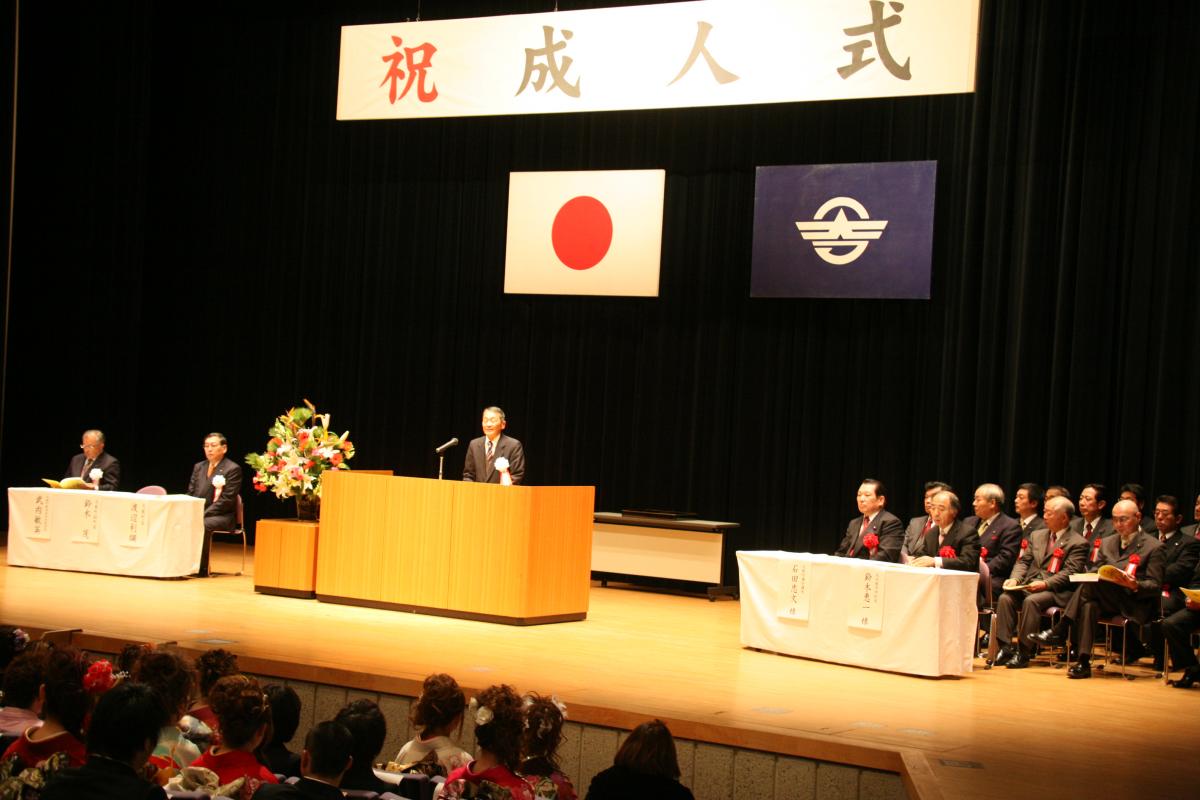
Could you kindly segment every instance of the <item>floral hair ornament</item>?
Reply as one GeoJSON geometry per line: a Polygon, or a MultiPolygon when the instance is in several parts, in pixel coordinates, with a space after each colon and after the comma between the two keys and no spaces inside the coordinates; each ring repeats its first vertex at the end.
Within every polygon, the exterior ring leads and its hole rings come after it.
{"type": "MultiPolygon", "coordinates": [[[[558,710],[563,720],[567,719],[568,715],[566,706],[556,695],[552,695],[549,699],[558,710]]],[[[539,725],[538,735],[543,736],[550,731],[552,724],[551,720],[543,718],[539,725]]],[[[527,710],[531,707],[534,701],[532,696],[526,695],[524,699],[523,707],[527,710]]],[[[525,727],[528,728],[530,724],[526,716],[525,727]]]]}
{"type": "Polygon", "coordinates": [[[89,694],[98,695],[105,693],[115,685],[117,677],[114,673],[112,665],[107,659],[101,659],[91,664],[83,678],[83,687],[89,694]]]}
{"type": "Polygon", "coordinates": [[[14,628],[11,633],[12,643],[12,649],[14,654],[22,652],[26,647],[30,640],[29,634],[22,629],[18,628],[14,628]]]}
{"type": "Polygon", "coordinates": [[[492,710],[486,706],[481,706],[478,702],[477,698],[471,697],[469,704],[469,710],[474,719],[476,726],[487,725],[494,717],[492,710]]]}

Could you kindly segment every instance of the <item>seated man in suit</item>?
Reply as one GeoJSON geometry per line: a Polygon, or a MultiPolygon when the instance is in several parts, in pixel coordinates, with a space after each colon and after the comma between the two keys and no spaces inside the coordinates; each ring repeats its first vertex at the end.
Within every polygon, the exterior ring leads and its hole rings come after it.
{"type": "MultiPolygon", "coordinates": [[[[1183,675],[1170,683],[1177,688],[1189,688],[1200,681],[1200,663],[1191,644],[1191,636],[1200,626],[1200,602],[1187,600],[1183,608],[1166,617],[1162,624],[1163,634],[1169,646],[1171,662],[1175,667],[1183,669],[1183,675]]],[[[1187,584],[1187,588],[1200,590],[1200,563],[1198,563],[1187,584]]]]}
{"type": "Polygon", "coordinates": [[[1027,537],[1034,529],[1046,527],[1042,515],[1042,508],[1044,493],[1041,487],[1034,483],[1024,483],[1019,485],[1014,498],[1014,507],[1021,530],[1022,538],[1027,537]]]}
{"type": "Polygon", "coordinates": [[[1195,504],[1193,512],[1193,516],[1195,523],[1182,528],[1183,534],[1195,537],[1200,537],[1200,493],[1195,497],[1195,504]]]}
{"type": "Polygon", "coordinates": [[[500,484],[502,471],[495,467],[496,458],[505,458],[508,463],[508,471],[513,485],[522,484],[525,471],[525,461],[521,441],[502,434],[507,425],[504,411],[497,406],[484,408],[481,425],[484,436],[473,439],[468,447],[464,465],[463,481],[500,484]]]}
{"type": "Polygon", "coordinates": [[[963,522],[957,519],[961,506],[959,499],[954,493],[942,490],[931,501],[931,514],[935,523],[919,546],[910,565],[917,567],[934,567],[972,572],[979,572],[980,543],[978,534],[963,522]]]}
{"type": "Polygon", "coordinates": [[[263,784],[253,795],[254,800],[270,800],[274,798],[305,798],[309,800],[342,800],[343,795],[339,787],[343,776],[351,766],[354,743],[351,733],[342,723],[335,721],[324,721],[309,730],[301,757],[301,768],[302,778],[295,784],[263,784]]]}
{"type": "Polygon", "coordinates": [[[241,468],[227,457],[227,440],[220,432],[212,432],[205,437],[203,445],[205,460],[194,465],[188,485],[187,494],[205,500],[204,518],[205,533],[198,574],[204,576],[209,574],[209,558],[212,531],[233,531],[236,526],[237,499],[239,495],[242,478],[241,468]]]}
{"type": "Polygon", "coordinates": [[[1119,500],[1130,500],[1136,503],[1137,511],[1141,516],[1140,529],[1151,534],[1156,531],[1152,515],[1146,511],[1145,506],[1147,498],[1147,492],[1143,485],[1131,482],[1123,484],[1120,489],[1119,500]]]}
{"type": "Polygon", "coordinates": [[[986,483],[977,488],[973,498],[975,516],[967,518],[965,524],[978,533],[981,556],[988,566],[992,588],[993,599],[1000,596],[1003,583],[1009,576],[1016,561],[1022,537],[1020,527],[1017,521],[1003,512],[1005,499],[1003,489],[996,484],[986,483]]]}
{"type": "MultiPolygon", "coordinates": [[[[1178,499],[1171,495],[1161,495],[1156,499],[1154,516],[1160,543],[1164,551],[1164,573],[1161,597],[1161,615],[1164,619],[1184,608],[1186,599],[1179,587],[1187,586],[1200,559],[1200,540],[1182,533],[1179,526],[1182,521],[1178,499]]],[[[1163,670],[1163,634],[1161,624],[1152,624],[1149,629],[1150,652],[1154,659],[1154,666],[1157,671],[1163,670]]]]}
{"type": "Polygon", "coordinates": [[[1025,637],[1029,642],[1054,645],[1064,644],[1069,636],[1079,652],[1079,660],[1068,671],[1068,678],[1091,678],[1090,657],[1097,619],[1120,614],[1143,626],[1158,614],[1158,601],[1164,570],[1164,552],[1157,538],[1142,531],[1136,504],[1131,500],[1121,500],[1114,508],[1113,522],[1118,534],[1102,540],[1099,563],[1090,566],[1089,571],[1105,565],[1112,565],[1129,574],[1136,583],[1136,589],[1108,581],[1079,584],[1058,623],[1048,630],[1025,637]]]}
{"type": "Polygon", "coordinates": [[[1061,497],[1071,500],[1071,494],[1067,487],[1059,485],[1052,485],[1045,489],[1044,500],[1048,501],[1054,497],[1061,497]]]}
{"type": "Polygon", "coordinates": [[[1027,667],[1035,649],[1033,643],[1028,641],[1028,636],[1038,631],[1042,614],[1052,606],[1063,607],[1071,600],[1073,587],[1069,579],[1071,574],[1083,571],[1087,549],[1086,543],[1080,535],[1070,529],[1069,524],[1075,508],[1069,499],[1059,496],[1045,500],[1044,514],[1045,527],[1030,531],[1027,541],[997,603],[995,618],[996,641],[1000,646],[994,665],[1017,669],[1027,667]],[[1014,633],[1018,634],[1019,647],[1014,649],[1011,643],[1014,633]],[[1018,632],[1018,610],[1020,614],[1020,628],[1018,632]]]}
{"type": "Polygon", "coordinates": [[[1090,547],[1094,545],[1096,539],[1112,535],[1114,530],[1112,521],[1101,516],[1107,505],[1106,496],[1106,490],[1103,484],[1089,483],[1082,489],[1078,500],[1079,516],[1072,520],[1071,528],[1084,537],[1090,547]]]}
{"type": "Polygon", "coordinates": [[[911,557],[912,549],[916,547],[934,524],[930,512],[930,504],[934,495],[943,490],[952,492],[953,488],[949,484],[939,481],[930,481],[924,485],[924,515],[913,517],[910,521],[905,531],[901,552],[901,562],[905,561],[911,557]]]}
{"type": "Polygon", "coordinates": [[[104,491],[118,491],[120,476],[120,462],[113,456],[105,452],[105,436],[102,430],[91,429],[83,432],[80,448],[82,452],[71,458],[64,478],[80,478],[92,484],[92,488],[104,491]],[[103,474],[97,482],[91,476],[92,469],[100,469],[103,474]]]}
{"type": "Polygon", "coordinates": [[[860,515],[850,521],[843,539],[834,554],[836,556],[894,562],[898,561],[902,544],[903,530],[901,521],[885,509],[886,501],[886,489],[881,481],[869,478],[862,481],[856,499],[860,515]]]}

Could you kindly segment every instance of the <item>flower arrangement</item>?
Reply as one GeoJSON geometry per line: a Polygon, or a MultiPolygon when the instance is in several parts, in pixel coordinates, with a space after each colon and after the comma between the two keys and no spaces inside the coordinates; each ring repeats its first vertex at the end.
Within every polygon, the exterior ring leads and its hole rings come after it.
{"type": "Polygon", "coordinates": [[[306,399],[303,407],[292,408],[278,417],[269,432],[271,436],[263,453],[251,453],[246,456],[246,463],[254,469],[253,486],[259,492],[271,491],[279,498],[319,498],[321,494],[321,476],[325,471],[350,469],[346,462],[356,454],[347,430],[339,436],[329,430],[330,414],[318,414],[313,404],[306,399]]]}

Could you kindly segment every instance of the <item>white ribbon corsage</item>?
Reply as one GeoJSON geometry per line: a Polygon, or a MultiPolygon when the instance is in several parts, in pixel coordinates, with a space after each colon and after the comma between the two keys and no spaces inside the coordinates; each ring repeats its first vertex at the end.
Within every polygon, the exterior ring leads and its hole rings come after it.
{"type": "Polygon", "coordinates": [[[479,705],[477,698],[472,697],[469,704],[469,709],[474,719],[476,726],[481,726],[491,722],[494,716],[492,711],[489,707],[479,705]]]}

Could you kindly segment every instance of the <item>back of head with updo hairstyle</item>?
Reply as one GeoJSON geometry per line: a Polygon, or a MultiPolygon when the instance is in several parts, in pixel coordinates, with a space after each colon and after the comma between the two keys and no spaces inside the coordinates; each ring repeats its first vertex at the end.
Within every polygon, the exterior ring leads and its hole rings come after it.
{"type": "Polygon", "coordinates": [[[240,674],[220,678],[209,692],[210,707],[219,720],[222,739],[227,748],[243,749],[253,741],[255,735],[264,724],[270,723],[271,719],[269,704],[257,680],[250,676],[240,674]]]}
{"type": "Polygon", "coordinates": [[[520,765],[521,740],[524,723],[523,702],[511,685],[494,685],[486,689],[475,698],[478,709],[487,708],[491,711],[491,719],[481,725],[478,721],[478,710],[476,716],[475,738],[478,745],[491,753],[502,764],[515,773],[520,765]]]}
{"type": "Polygon", "coordinates": [[[524,729],[522,740],[523,772],[528,774],[547,775],[552,772],[561,772],[557,757],[557,752],[563,737],[562,732],[564,717],[557,703],[550,698],[532,693],[526,697],[524,729]]]}
{"type": "Polygon", "coordinates": [[[204,652],[196,660],[196,670],[198,674],[198,684],[201,696],[208,696],[215,683],[221,678],[238,673],[237,656],[226,650],[218,648],[204,652]]]}
{"type": "Polygon", "coordinates": [[[264,689],[270,705],[272,718],[272,733],[270,744],[285,744],[293,738],[299,723],[301,708],[301,701],[295,690],[290,687],[280,684],[268,684],[264,689]]]}
{"type": "Polygon", "coordinates": [[[46,656],[42,681],[45,687],[45,702],[43,708],[43,717],[56,719],[65,729],[78,738],[82,738],[83,723],[91,707],[91,697],[84,688],[83,681],[88,665],[80,652],[72,647],[50,649],[46,656]]]}
{"type": "Polygon", "coordinates": [[[147,685],[155,692],[172,722],[178,719],[187,709],[196,680],[196,676],[191,664],[177,653],[165,650],[151,650],[142,653],[135,662],[132,676],[133,680],[147,685]]]}
{"type": "Polygon", "coordinates": [[[4,706],[25,709],[30,709],[37,699],[38,689],[42,684],[46,652],[39,650],[27,649],[11,661],[4,673],[2,688],[4,706]]]}
{"type": "Polygon", "coordinates": [[[444,673],[429,675],[424,681],[421,695],[411,712],[411,722],[423,735],[432,730],[437,730],[449,726],[458,715],[462,714],[466,706],[465,695],[453,677],[444,673]]]}

